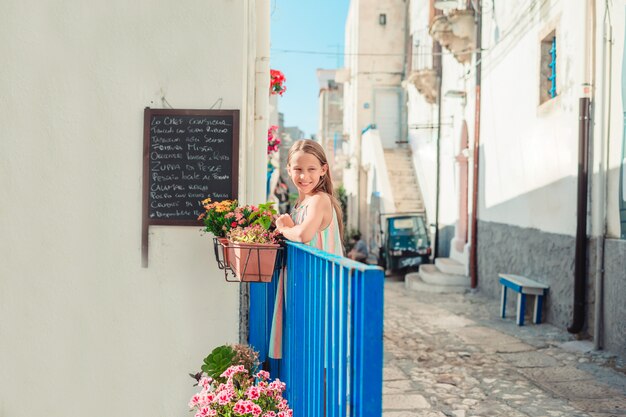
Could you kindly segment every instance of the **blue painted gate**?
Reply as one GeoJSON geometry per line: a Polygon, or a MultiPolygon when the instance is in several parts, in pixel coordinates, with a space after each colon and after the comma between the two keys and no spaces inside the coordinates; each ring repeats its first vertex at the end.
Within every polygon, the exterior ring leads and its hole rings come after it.
{"type": "Polygon", "coordinates": [[[249,342],[260,354],[260,360],[268,366],[273,378],[279,377],[287,385],[286,396],[297,417],[345,417],[380,417],[382,413],[383,307],[384,273],[381,268],[366,265],[321,251],[303,244],[287,242],[287,266],[284,278],[283,345],[282,360],[268,359],[268,350],[274,304],[279,286],[278,271],[270,284],[250,283],[250,325],[249,342]]]}

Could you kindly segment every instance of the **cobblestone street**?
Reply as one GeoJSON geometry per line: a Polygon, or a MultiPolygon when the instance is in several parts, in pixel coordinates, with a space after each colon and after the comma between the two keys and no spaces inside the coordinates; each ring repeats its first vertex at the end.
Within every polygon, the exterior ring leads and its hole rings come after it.
{"type": "Polygon", "coordinates": [[[577,341],[565,330],[546,324],[517,327],[512,316],[502,320],[498,315],[499,301],[487,299],[478,294],[436,294],[415,292],[404,288],[404,282],[387,278],[385,289],[384,380],[383,417],[485,417],[496,416],[519,417],[588,417],[626,416],[626,378],[624,364],[606,352],[591,352],[591,343],[577,341]]]}

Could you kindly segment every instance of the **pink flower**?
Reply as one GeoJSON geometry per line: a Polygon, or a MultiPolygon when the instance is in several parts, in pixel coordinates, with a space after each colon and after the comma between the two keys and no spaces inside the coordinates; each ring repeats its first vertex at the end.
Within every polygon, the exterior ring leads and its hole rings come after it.
{"type": "Polygon", "coordinates": [[[278,392],[282,392],[285,390],[286,386],[285,384],[278,379],[276,379],[269,384],[268,389],[268,390],[278,392]]]}
{"type": "Polygon", "coordinates": [[[270,376],[269,372],[262,370],[261,370],[257,372],[256,377],[263,380],[268,380],[270,376]]]}
{"type": "Polygon", "coordinates": [[[209,377],[202,377],[199,382],[199,386],[202,386],[205,390],[209,388],[213,380],[209,377]]]}
{"type": "MultiPolygon", "coordinates": [[[[288,410],[288,403],[286,399],[281,399],[277,406],[279,410],[285,411],[288,410]]],[[[280,417],[280,412],[279,415],[280,417]]]]}
{"type": "Polygon", "coordinates": [[[191,409],[198,405],[200,401],[200,396],[199,394],[195,394],[191,399],[188,404],[190,409],[191,409]]]}
{"type": "Polygon", "coordinates": [[[233,392],[231,390],[227,389],[220,392],[217,396],[217,401],[219,405],[225,405],[229,403],[231,399],[235,396],[233,392]]]}
{"type": "Polygon", "coordinates": [[[251,410],[253,415],[256,416],[260,416],[262,412],[262,410],[259,405],[255,404],[252,405],[252,410],[251,410]]]}
{"type": "Polygon", "coordinates": [[[243,365],[238,365],[236,366],[231,366],[225,371],[221,374],[221,377],[231,379],[234,374],[238,373],[242,373],[247,371],[243,365]]]}
{"type": "Polygon", "coordinates": [[[276,413],[273,411],[269,411],[264,414],[263,413],[263,417],[276,417],[276,413]]]}
{"type": "Polygon", "coordinates": [[[252,386],[247,390],[246,395],[250,400],[255,400],[260,398],[261,390],[256,386],[252,386]]]}
{"type": "Polygon", "coordinates": [[[200,409],[196,415],[199,413],[201,417],[215,416],[217,415],[217,411],[212,409],[209,407],[204,407],[200,409]]]}
{"type": "Polygon", "coordinates": [[[260,415],[262,411],[259,406],[248,400],[239,400],[233,408],[233,412],[237,414],[242,415],[253,413],[258,409],[260,415]]]}
{"type": "Polygon", "coordinates": [[[212,403],[216,400],[216,396],[214,393],[208,392],[210,393],[206,393],[201,397],[200,404],[203,405],[208,405],[212,403]]]}

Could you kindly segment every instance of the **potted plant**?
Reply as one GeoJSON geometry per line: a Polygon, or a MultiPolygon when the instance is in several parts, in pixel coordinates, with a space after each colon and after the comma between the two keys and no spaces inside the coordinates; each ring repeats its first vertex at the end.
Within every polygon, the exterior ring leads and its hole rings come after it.
{"type": "Polygon", "coordinates": [[[214,234],[214,249],[217,262],[220,269],[231,270],[238,281],[270,282],[273,274],[277,253],[281,249],[274,223],[277,213],[273,206],[274,202],[263,203],[257,206],[251,205],[239,206],[236,200],[226,200],[218,202],[213,202],[208,198],[202,201],[205,211],[198,218],[204,222],[204,231],[214,234]]]}
{"type": "Polygon", "coordinates": [[[192,375],[198,382],[199,392],[194,394],[188,404],[190,409],[195,412],[195,417],[228,417],[248,415],[255,416],[292,417],[293,413],[283,395],[286,387],[284,383],[279,380],[269,381],[269,373],[265,371],[256,371],[258,363],[258,354],[248,346],[242,345],[226,345],[217,348],[205,359],[202,372],[192,375]]]}
{"type": "Polygon", "coordinates": [[[277,254],[281,247],[279,240],[279,233],[275,230],[269,230],[261,224],[257,223],[243,228],[232,228],[228,234],[227,250],[228,256],[228,264],[238,280],[246,282],[270,282],[274,272],[277,254]]]}
{"type": "Polygon", "coordinates": [[[227,233],[232,226],[231,223],[232,214],[238,206],[237,200],[227,200],[212,202],[209,197],[201,202],[205,210],[198,218],[198,220],[202,220],[205,226],[204,231],[211,233],[218,239],[225,239],[227,233]]]}

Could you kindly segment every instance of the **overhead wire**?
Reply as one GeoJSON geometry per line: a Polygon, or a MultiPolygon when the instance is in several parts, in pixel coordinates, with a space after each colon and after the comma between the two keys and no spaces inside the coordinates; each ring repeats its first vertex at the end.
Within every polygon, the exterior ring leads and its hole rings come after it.
{"type": "MultiPolygon", "coordinates": [[[[542,10],[549,0],[542,0],[538,7],[535,7],[540,0],[532,0],[531,4],[515,17],[515,22],[502,36],[495,44],[483,49],[485,52],[482,56],[480,62],[477,62],[470,66],[463,77],[469,77],[478,64],[482,64],[482,70],[485,75],[496,66],[499,58],[503,57],[505,51],[501,51],[506,40],[510,43],[514,43],[520,39],[526,34],[526,30],[535,24],[535,18],[542,10]],[[510,35],[515,33],[516,35],[512,38],[508,39],[510,35]]],[[[552,3],[549,7],[546,12],[550,13],[557,3],[552,3]]]]}
{"type": "MultiPolygon", "coordinates": [[[[526,6],[520,6],[520,11],[515,14],[514,24],[506,30],[496,43],[487,48],[480,49],[482,56],[480,60],[472,64],[461,78],[469,77],[478,64],[483,64],[483,70],[486,74],[494,65],[499,56],[493,57],[493,54],[498,52],[507,40],[513,43],[523,37],[527,28],[533,25],[536,17],[541,11],[549,0],[531,0],[530,4],[526,6]],[[508,39],[512,34],[516,35],[512,38],[508,39]],[[485,65],[486,60],[491,65],[485,65]]],[[[407,53],[379,53],[357,52],[339,52],[312,50],[272,48],[270,48],[272,52],[279,53],[313,55],[338,56],[383,57],[404,57],[407,53]]],[[[440,52],[420,52],[412,54],[412,56],[449,56],[454,54],[449,51],[442,51],[440,52]]],[[[456,52],[459,53],[475,53],[479,51],[477,48],[456,52]]],[[[555,7],[557,3],[552,3],[547,10],[547,14],[555,7]]],[[[492,13],[495,9],[495,1],[491,8],[492,13]]],[[[418,32],[428,30],[426,28],[418,30],[418,32]]]]}
{"type": "MultiPolygon", "coordinates": [[[[384,56],[393,57],[402,57],[406,55],[405,53],[365,53],[361,52],[357,53],[349,53],[317,51],[307,50],[285,49],[272,48],[271,51],[282,53],[310,54],[312,55],[349,56],[375,56],[386,57],[384,56]]],[[[453,55],[452,52],[434,52],[430,53],[426,53],[414,54],[415,55],[427,56],[440,55],[453,55]]],[[[476,49],[470,49],[472,50],[463,51],[464,53],[469,52],[473,53],[479,50],[476,49]]]]}

